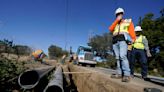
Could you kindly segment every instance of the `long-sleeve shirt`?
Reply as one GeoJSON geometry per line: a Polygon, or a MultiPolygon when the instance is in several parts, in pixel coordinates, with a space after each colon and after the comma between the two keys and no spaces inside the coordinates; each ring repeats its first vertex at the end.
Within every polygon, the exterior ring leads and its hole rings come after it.
{"type": "Polygon", "coordinates": [[[143,41],[142,39],[144,45],[144,49],[147,51],[149,51],[149,47],[147,38],[145,37],[143,37],[143,41]]]}
{"type": "MultiPolygon", "coordinates": [[[[136,35],[135,34],[133,22],[131,22],[129,26],[128,33],[129,31],[129,34],[134,42],[135,38],[136,40],[136,35]]],[[[119,21],[120,20],[116,19],[109,28],[110,31],[113,32],[116,26],[119,22],[119,21]]],[[[120,25],[122,23],[121,21],[120,25]]]]}

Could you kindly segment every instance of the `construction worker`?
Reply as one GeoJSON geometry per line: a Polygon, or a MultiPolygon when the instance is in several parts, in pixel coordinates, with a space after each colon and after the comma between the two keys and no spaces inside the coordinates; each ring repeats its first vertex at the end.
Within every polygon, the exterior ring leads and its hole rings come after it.
{"type": "Polygon", "coordinates": [[[43,58],[46,57],[46,56],[42,50],[37,50],[33,52],[32,55],[35,61],[41,61],[39,62],[43,63],[43,58]]]}
{"type": "Polygon", "coordinates": [[[142,30],[140,26],[136,26],[135,29],[136,35],[137,37],[133,44],[132,56],[131,61],[131,74],[134,75],[134,66],[136,59],[139,59],[139,61],[141,65],[142,69],[141,74],[143,79],[146,80],[147,78],[148,67],[147,64],[147,57],[151,57],[151,55],[148,44],[148,40],[146,38],[142,33],[142,30]]]}
{"type": "Polygon", "coordinates": [[[66,59],[66,55],[64,53],[63,57],[62,55],[61,64],[64,64],[66,59]]]}
{"type": "Polygon", "coordinates": [[[113,48],[117,61],[117,74],[115,75],[110,76],[113,78],[122,78],[122,82],[129,82],[130,80],[130,72],[129,63],[127,57],[127,47],[126,38],[128,37],[125,37],[129,34],[132,39],[133,42],[136,38],[134,30],[134,26],[132,20],[133,19],[123,19],[124,12],[123,8],[117,8],[115,12],[116,18],[112,25],[109,28],[109,29],[113,34],[113,48]]]}

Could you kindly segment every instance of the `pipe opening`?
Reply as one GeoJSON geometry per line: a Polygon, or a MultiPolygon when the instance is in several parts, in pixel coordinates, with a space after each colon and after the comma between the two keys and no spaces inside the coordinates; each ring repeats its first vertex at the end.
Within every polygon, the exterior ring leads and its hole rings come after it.
{"type": "Polygon", "coordinates": [[[39,76],[37,72],[35,71],[28,71],[24,73],[20,76],[20,84],[23,85],[34,85],[37,81],[38,83],[39,77],[39,76]]]}
{"type": "Polygon", "coordinates": [[[47,92],[63,92],[61,88],[58,86],[54,86],[56,85],[52,86],[49,86],[46,91],[47,92]]]}

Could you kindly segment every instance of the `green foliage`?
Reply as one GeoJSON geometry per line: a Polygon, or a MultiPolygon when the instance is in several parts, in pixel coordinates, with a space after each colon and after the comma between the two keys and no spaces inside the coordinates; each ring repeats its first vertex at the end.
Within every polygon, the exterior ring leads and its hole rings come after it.
{"type": "Polygon", "coordinates": [[[13,41],[10,41],[6,39],[2,40],[0,40],[0,53],[6,53],[11,54],[9,53],[13,54],[17,54],[18,56],[21,55],[30,55],[32,51],[30,47],[22,45],[13,45],[13,41]]]}
{"type": "Polygon", "coordinates": [[[102,67],[108,68],[115,69],[116,69],[116,60],[114,56],[110,55],[108,55],[107,58],[107,62],[97,62],[99,63],[95,66],[102,67]]]}
{"type": "Polygon", "coordinates": [[[146,35],[147,39],[148,37],[150,47],[159,46],[162,48],[164,47],[164,43],[163,45],[164,41],[164,29],[163,31],[164,25],[164,17],[162,17],[162,16],[156,19],[153,19],[153,14],[149,13],[151,14],[144,15],[146,16],[142,19],[142,22],[141,27],[142,25],[144,35],[146,35]]]}
{"type": "Polygon", "coordinates": [[[148,59],[149,73],[152,74],[157,75],[164,76],[164,43],[163,45],[164,41],[164,16],[160,16],[159,18],[154,18],[154,14],[150,13],[145,15],[141,22],[141,26],[143,30],[143,33],[147,38],[149,42],[150,49],[156,48],[157,46],[160,47],[160,51],[161,52],[157,53],[153,51],[151,52],[153,55],[153,57],[148,59]],[[156,73],[155,71],[154,73],[154,69],[157,69],[156,73]]]}
{"type": "Polygon", "coordinates": [[[101,35],[97,35],[92,38],[91,39],[89,43],[87,44],[93,48],[93,50],[102,55],[104,55],[108,52],[107,51],[112,49],[112,35],[108,33],[104,33],[101,37],[101,35]]]}
{"type": "Polygon", "coordinates": [[[107,60],[108,60],[107,63],[108,67],[113,68],[111,69],[116,69],[116,60],[114,56],[112,55],[108,55],[107,60]]]}
{"type": "Polygon", "coordinates": [[[51,45],[48,49],[49,58],[52,59],[56,59],[63,56],[64,55],[68,55],[68,52],[64,50],[61,50],[63,49],[59,47],[54,45],[51,45]]]}
{"type": "Polygon", "coordinates": [[[30,55],[32,51],[30,47],[21,45],[16,45],[12,47],[14,50],[14,54],[21,55],[30,55]]]}
{"type": "Polygon", "coordinates": [[[108,51],[112,51],[112,34],[108,33],[104,33],[103,35],[97,35],[91,38],[90,42],[87,44],[92,47],[94,51],[95,51],[102,57],[108,60],[106,61],[108,62],[102,62],[97,64],[97,66],[106,67],[114,69],[116,68],[116,61],[114,57],[115,56],[113,56],[109,54],[108,53],[107,55],[108,51]]]}
{"type": "Polygon", "coordinates": [[[24,65],[24,64],[14,60],[10,60],[1,56],[0,57],[0,85],[1,85],[0,87],[1,91],[4,90],[8,90],[8,91],[13,88],[16,83],[17,85],[17,80],[16,80],[20,73],[21,73],[25,70],[24,65]]]}

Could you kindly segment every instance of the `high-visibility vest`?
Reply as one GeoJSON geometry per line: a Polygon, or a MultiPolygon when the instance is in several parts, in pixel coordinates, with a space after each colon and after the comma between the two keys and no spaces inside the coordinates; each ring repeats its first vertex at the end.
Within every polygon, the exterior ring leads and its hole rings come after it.
{"type": "Polygon", "coordinates": [[[143,37],[144,38],[146,37],[142,35],[140,35],[135,41],[133,44],[133,48],[140,49],[144,49],[143,37]]]}
{"type": "Polygon", "coordinates": [[[130,24],[132,21],[131,19],[124,19],[126,20],[122,20],[124,21],[119,24],[117,24],[114,30],[113,34],[115,34],[119,32],[122,32],[120,33],[124,32],[129,33],[128,31],[130,24]]]}

